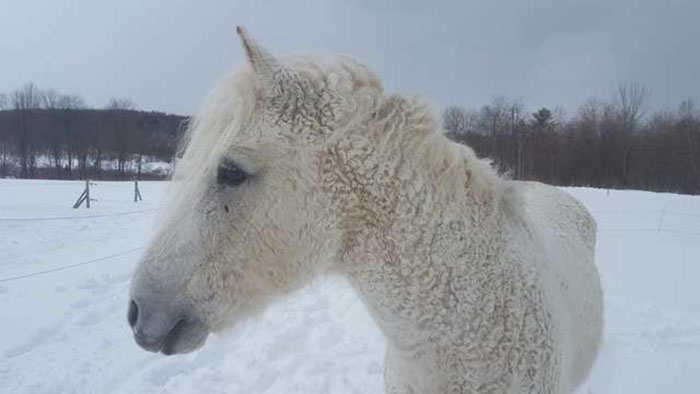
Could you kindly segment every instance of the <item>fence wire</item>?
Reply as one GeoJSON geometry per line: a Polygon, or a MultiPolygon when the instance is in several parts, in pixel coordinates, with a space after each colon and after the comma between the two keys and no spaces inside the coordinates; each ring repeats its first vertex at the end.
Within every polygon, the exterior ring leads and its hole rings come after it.
{"type": "Polygon", "coordinates": [[[144,245],[139,247],[133,248],[125,251],[110,255],[78,263],[57,267],[50,269],[34,272],[26,274],[9,277],[0,279],[0,283],[8,282],[42,275],[55,272],[66,270],[77,267],[91,264],[103,261],[124,255],[140,250],[144,248],[144,245]]]}
{"type": "Polygon", "coordinates": [[[666,228],[666,223],[664,223],[664,218],[670,216],[676,216],[696,218],[700,218],[700,213],[694,212],[685,212],[670,210],[666,210],[664,207],[659,210],[653,209],[590,209],[589,211],[595,214],[603,213],[608,214],[658,214],[659,218],[658,225],[654,228],[649,227],[643,228],[600,228],[596,231],[600,233],[654,233],[658,235],[662,233],[667,233],[694,236],[700,236],[700,231],[666,228]]]}
{"type": "Polygon", "coordinates": [[[131,211],[108,214],[89,215],[79,216],[48,217],[17,218],[0,218],[0,221],[41,221],[64,220],[72,220],[87,219],[109,217],[121,216],[152,212],[156,211],[156,209],[144,209],[146,210],[131,211]]]}
{"type": "MultiPolygon", "coordinates": [[[[0,279],[0,283],[9,282],[26,278],[34,277],[96,263],[108,260],[140,250],[145,248],[141,246],[117,253],[77,263],[65,265],[38,271],[25,274],[8,277],[0,279]]],[[[0,218],[1,222],[25,222],[48,221],[71,220],[78,220],[99,218],[114,217],[132,215],[155,212],[158,209],[143,209],[131,211],[91,215],[69,216],[36,217],[0,218]]],[[[7,185],[0,185],[0,188],[11,187],[40,186],[54,186],[58,185],[63,186],[76,186],[78,183],[63,183],[46,182],[42,183],[34,183],[26,185],[19,185],[15,184],[7,185]]]]}

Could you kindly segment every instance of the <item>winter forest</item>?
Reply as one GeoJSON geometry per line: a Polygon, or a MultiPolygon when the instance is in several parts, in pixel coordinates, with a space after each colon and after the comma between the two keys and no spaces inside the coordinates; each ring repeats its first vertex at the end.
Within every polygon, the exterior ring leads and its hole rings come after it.
{"type": "Polygon", "coordinates": [[[633,189],[693,194],[700,194],[700,173],[698,168],[700,157],[700,114],[692,99],[681,100],[676,111],[650,111],[647,103],[650,92],[641,84],[628,83],[618,86],[611,100],[589,99],[568,117],[562,108],[542,108],[532,112],[522,100],[496,97],[478,110],[455,107],[447,108],[443,114],[444,126],[450,138],[473,147],[480,156],[491,158],[500,169],[514,178],[540,181],[561,186],[588,186],[600,188],[633,189]]]}
{"type": "MultiPolygon", "coordinates": [[[[700,112],[692,99],[680,100],[676,110],[652,110],[647,103],[651,92],[640,83],[625,83],[612,90],[612,98],[605,100],[596,98],[588,99],[577,109],[567,111],[557,105],[533,109],[522,99],[496,96],[480,108],[465,108],[458,105],[447,107],[441,115],[448,138],[472,147],[480,156],[491,158],[501,171],[516,179],[536,180],[557,185],[649,190],[694,194],[700,194],[700,112]]],[[[0,93],[0,177],[71,179],[119,179],[155,175],[141,174],[140,165],[144,157],[169,162],[174,155],[188,117],[155,112],[139,111],[131,100],[113,98],[102,109],[91,108],[77,95],[63,94],[51,89],[42,89],[31,83],[6,94],[0,93]]]]}
{"type": "Polygon", "coordinates": [[[0,177],[67,179],[119,179],[145,176],[151,178],[155,174],[141,174],[141,163],[147,157],[153,160],[170,161],[187,118],[156,112],[139,111],[130,99],[113,98],[101,109],[88,107],[80,96],[69,94],[62,94],[52,89],[42,90],[31,82],[8,94],[0,94],[0,177]]]}

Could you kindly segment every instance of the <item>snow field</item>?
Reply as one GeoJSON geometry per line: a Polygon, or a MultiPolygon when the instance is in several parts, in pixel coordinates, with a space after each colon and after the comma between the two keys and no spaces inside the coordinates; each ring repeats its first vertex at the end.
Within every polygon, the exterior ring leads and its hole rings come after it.
{"type": "MultiPolygon", "coordinates": [[[[239,325],[230,333],[210,337],[204,348],[186,356],[167,357],[143,352],[133,341],[125,318],[130,274],[154,227],[155,212],[168,186],[163,182],[140,182],[143,202],[133,203],[133,184],[126,182],[100,182],[90,190],[96,200],[90,210],[70,208],[85,184],[78,181],[0,180],[0,393],[382,393],[384,340],[347,283],[338,278],[319,278],[302,291],[272,305],[262,316],[239,325]]],[[[598,222],[597,263],[601,273],[606,303],[605,343],[594,370],[578,393],[623,393],[696,392],[692,379],[700,373],[700,197],[656,193],[567,188],[588,207],[598,222]]]]}

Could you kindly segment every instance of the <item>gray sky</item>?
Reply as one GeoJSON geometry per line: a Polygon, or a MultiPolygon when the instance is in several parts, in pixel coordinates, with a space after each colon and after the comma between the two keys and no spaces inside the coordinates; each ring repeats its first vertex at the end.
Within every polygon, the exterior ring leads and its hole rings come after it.
{"type": "Polygon", "coordinates": [[[102,107],[110,97],[130,97],[140,108],[184,114],[194,113],[206,92],[226,70],[244,62],[234,27],[241,23],[274,54],[342,52],[353,56],[378,71],[388,91],[417,94],[439,108],[452,104],[478,107],[497,94],[523,98],[529,108],[561,105],[572,111],[588,97],[609,98],[616,84],[638,80],[650,89],[652,108],[675,108],[682,98],[700,98],[700,0],[612,0],[372,1],[299,1],[68,0],[0,0],[0,92],[6,93],[28,81],[65,92],[81,94],[90,106],[102,107]]]}

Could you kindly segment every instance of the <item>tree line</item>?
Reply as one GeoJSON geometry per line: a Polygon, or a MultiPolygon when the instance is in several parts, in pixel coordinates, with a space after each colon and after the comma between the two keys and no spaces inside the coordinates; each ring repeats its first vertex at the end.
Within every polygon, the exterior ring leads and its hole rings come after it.
{"type": "MultiPolygon", "coordinates": [[[[647,112],[649,91],[638,83],[627,83],[619,86],[610,100],[589,99],[570,116],[558,107],[528,111],[523,100],[497,97],[476,110],[452,106],[443,111],[443,124],[448,138],[472,147],[480,156],[490,158],[499,170],[516,179],[536,180],[556,185],[635,189],[700,194],[700,113],[692,99],[683,100],[676,110],[647,112]]],[[[130,169],[129,163],[140,163],[143,155],[169,162],[174,155],[188,118],[156,112],[137,111],[131,100],[113,98],[101,109],[89,108],[79,96],[41,89],[30,82],[8,94],[0,94],[0,175],[27,178],[122,178],[139,176],[140,166],[130,169]],[[108,159],[117,165],[106,170],[102,163],[108,159]]]]}
{"type": "Polygon", "coordinates": [[[78,178],[125,178],[140,175],[143,156],[170,162],[184,126],[186,117],[155,112],[138,111],[131,100],[122,98],[111,98],[105,107],[98,109],[88,107],[80,96],[60,93],[52,89],[42,90],[32,83],[28,83],[8,94],[0,94],[0,176],[4,177],[73,179],[78,178]],[[106,161],[114,162],[115,166],[103,166],[106,161]],[[129,163],[136,163],[133,170],[129,163]]]}
{"type": "Polygon", "coordinates": [[[632,189],[693,194],[700,194],[700,113],[692,99],[683,100],[676,110],[647,113],[648,90],[639,83],[627,83],[619,86],[610,100],[590,99],[578,108],[573,116],[568,117],[562,109],[542,108],[530,114],[522,100],[497,97],[477,110],[454,106],[443,111],[443,122],[447,135],[455,141],[471,146],[479,156],[490,158],[499,169],[516,179],[535,180],[556,185],[632,189]]]}

